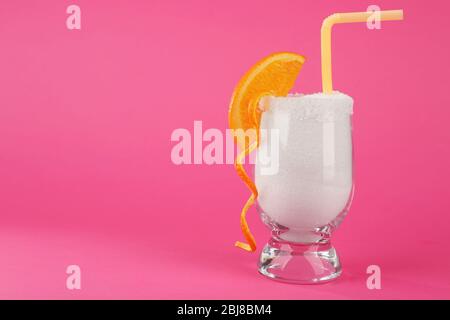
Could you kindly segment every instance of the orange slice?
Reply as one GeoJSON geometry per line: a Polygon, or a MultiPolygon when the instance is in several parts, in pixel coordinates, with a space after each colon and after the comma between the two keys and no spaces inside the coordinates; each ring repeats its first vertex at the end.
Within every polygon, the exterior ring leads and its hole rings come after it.
{"type": "Polygon", "coordinates": [[[246,219],[246,213],[256,200],[258,195],[258,192],[254,183],[244,169],[243,164],[245,157],[258,148],[259,140],[259,131],[261,116],[262,112],[259,107],[259,101],[262,97],[267,95],[278,96],[286,96],[292,88],[305,60],[303,56],[293,53],[284,52],[272,54],[260,61],[249,70],[242,78],[239,82],[234,91],[230,105],[229,114],[229,125],[233,132],[235,141],[242,150],[236,159],[235,166],[237,173],[252,193],[242,210],[241,215],[241,228],[247,243],[237,241],[235,245],[245,250],[254,252],[256,249],[256,243],[254,238],[249,229],[246,219]]]}

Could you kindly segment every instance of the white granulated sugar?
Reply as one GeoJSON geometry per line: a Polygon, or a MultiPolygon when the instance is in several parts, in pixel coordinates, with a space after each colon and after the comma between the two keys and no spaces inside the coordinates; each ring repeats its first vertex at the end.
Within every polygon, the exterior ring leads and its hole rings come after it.
{"type": "MultiPolygon", "coordinates": [[[[345,94],[335,92],[331,94],[291,95],[287,97],[265,97],[260,106],[265,109],[261,122],[261,130],[268,132],[272,129],[278,129],[279,135],[278,169],[275,174],[263,174],[262,164],[257,161],[255,171],[255,181],[259,193],[258,204],[262,211],[276,223],[291,230],[283,235],[287,241],[310,242],[316,240],[302,231],[323,227],[332,222],[345,208],[352,191],[352,156],[351,115],[353,111],[353,99],[345,94]]],[[[273,138],[271,134],[263,135],[257,157],[262,159],[261,150],[270,150],[273,138]]]]}

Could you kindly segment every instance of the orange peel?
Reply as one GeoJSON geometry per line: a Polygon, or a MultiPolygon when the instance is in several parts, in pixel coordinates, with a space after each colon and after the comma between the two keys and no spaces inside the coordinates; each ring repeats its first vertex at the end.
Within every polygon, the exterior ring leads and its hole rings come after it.
{"type": "Polygon", "coordinates": [[[241,79],[234,90],[230,105],[229,114],[229,125],[232,130],[234,139],[242,151],[240,152],[235,161],[235,168],[239,176],[250,190],[251,194],[244,206],[241,212],[240,224],[242,231],[247,243],[236,241],[235,246],[250,252],[256,251],[256,241],[250,230],[246,219],[246,215],[249,209],[255,202],[258,196],[258,191],[255,184],[246,172],[243,164],[246,157],[258,148],[260,136],[259,134],[261,117],[263,112],[259,107],[259,103],[262,97],[269,95],[276,96],[286,96],[292,88],[299,73],[306,59],[299,54],[286,52],[272,54],[261,60],[250,69],[241,79]],[[248,133],[250,129],[257,132],[253,135],[245,135],[243,140],[236,131],[241,130],[241,132],[248,133]]]}

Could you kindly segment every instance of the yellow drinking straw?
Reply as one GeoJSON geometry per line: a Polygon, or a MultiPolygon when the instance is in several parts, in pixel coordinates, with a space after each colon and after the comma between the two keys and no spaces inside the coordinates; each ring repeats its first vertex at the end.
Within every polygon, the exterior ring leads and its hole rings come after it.
{"type": "Polygon", "coordinates": [[[403,20],[403,10],[387,10],[389,11],[370,12],[372,11],[364,12],[336,13],[329,16],[323,21],[321,32],[321,47],[322,81],[322,85],[323,93],[329,94],[333,92],[332,77],[331,43],[331,39],[332,27],[336,24],[362,22],[367,22],[372,15],[377,14],[380,21],[384,21],[403,20]]]}

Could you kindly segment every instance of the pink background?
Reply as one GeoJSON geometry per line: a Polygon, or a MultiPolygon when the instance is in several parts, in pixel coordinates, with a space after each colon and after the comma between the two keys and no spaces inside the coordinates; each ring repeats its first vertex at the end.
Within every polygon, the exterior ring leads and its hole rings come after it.
{"type": "MultiPolygon", "coordinates": [[[[449,84],[450,61],[448,1],[298,1],[180,1],[9,1],[0,2],[0,298],[224,298],[307,299],[450,298],[450,173],[449,84]],[[405,21],[384,23],[381,30],[370,31],[362,24],[336,27],[334,35],[334,87],[355,97],[354,131],[356,192],[351,212],[333,239],[344,266],[343,276],[335,282],[319,286],[286,285],[266,280],[256,272],[256,256],[233,248],[234,241],[242,238],[239,227],[239,213],[248,193],[230,165],[173,166],[170,157],[172,131],[177,128],[192,128],[194,120],[202,120],[205,128],[227,129],[227,107],[233,87],[244,72],[261,57],[276,51],[295,51],[309,57],[294,90],[301,92],[320,91],[320,23],[326,15],[340,11],[363,11],[372,3],[384,9],[405,9],[405,21]],[[82,31],[68,31],[65,25],[66,7],[75,2],[82,10],[82,31]],[[82,271],[82,291],[66,290],[67,265],[78,264],[82,271]],[[374,263],[382,268],[382,290],[367,290],[365,269],[374,263]]],[[[252,210],[250,221],[260,247],[268,239],[268,232],[252,210]]]]}

